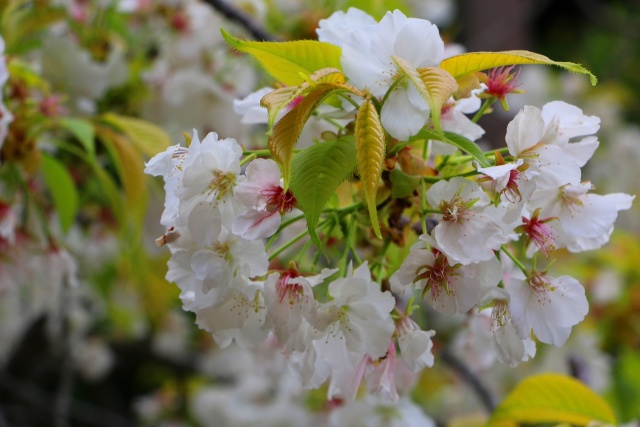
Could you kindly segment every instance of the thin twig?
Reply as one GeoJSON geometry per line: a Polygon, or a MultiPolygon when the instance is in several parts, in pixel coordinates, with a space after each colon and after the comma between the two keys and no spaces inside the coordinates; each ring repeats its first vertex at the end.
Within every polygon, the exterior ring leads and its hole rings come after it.
{"type": "Polygon", "coordinates": [[[263,41],[277,41],[277,38],[272,35],[265,29],[246,14],[233,6],[229,2],[222,0],[202,0],[206,3],[230,20],[236,22],[245,28],[256,40],[263,41]]]}
{"type": "Polygon", "coordinates": [[[479,378],[464,364],[464,362],[445,349],[441,349],[439,352],[440,359],[458,374],[472,389],[478,397],[482,404],[489,413],[492,413],[496,408],[495,400],[492,394],[479,378]]]}

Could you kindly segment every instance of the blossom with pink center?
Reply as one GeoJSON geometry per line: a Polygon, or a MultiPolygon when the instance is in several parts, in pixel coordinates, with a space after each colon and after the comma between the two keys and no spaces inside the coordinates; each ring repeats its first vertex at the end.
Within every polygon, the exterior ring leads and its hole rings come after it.
{"type": "Polygon", "coordinates": [[[526,280],[512,277],[508,286],[511,299],[508,307],[511,314],[512,323],[521,339],[525,339],[530,336],[531,329],[540,341],[557,346],[563,346],[570,334],[572,327],[582,321],[588,312],[588,304],[583,286],[574,278],[569,276],[551,277],[545,272],[534,271],[526,280]]]}
{"type": "Polygon", "coordinates": [[[304,351],[309,341],[305,328],[306,324],[315,326],[317,314],[316,302],[312,288],[337,271],[333,269],[323,269],[319,275],[305,277],[292,268],[281,274],[270,274],[265,282],[264,289],[265,306],[267,307],[267,315],[271,322],[276,337],[286,351],[304,351]]]}
{"type": "Polygon", "coordinates": [[[438,311],[446,314],[465,313],[478,303],[484,290],[497,285],[501,278],[501,267],[499,261],[494,257],[489,260],[474,264],[464,265],[459,264],[451,265],[447,257],[440,250],[429,236],[422,235],[421,239],[429,242],[432,249],[425,248],[424,242],[420,242],[413,246],[409,254],[399,269],[389,278],[393,292],[404,293],[410,286],[421,290],[424,298],[438,311]]]}
{"type": "Polygon", "coordinates": [[[558,121],[545,122],[540,109],[530,106],[525,106],[508,125],[505,138],[510,154],[518,159],[522,159],[528,167],[523,175],[535,182],[537,188],[554,188],[569,183],[576,183],[580,181],[581,172],[579,163],[573,157],[566,154],[563,148],[559,145],[558,136],[558,121]]]}
{"type": "Polygon", "coordinates": [[[253,240],[272,236],[278,229],[281,222],[281,216],[289,212],[294,208],[296,201],[290,190],[284,191],[281,182],[280,169],[274,161],[269,159],[256,159],[249,164],[246,171],[247,180],[237,185],[234,189],[234,195],[239,202],[248,209],[235,218],[232,225],[232,231],[246,239],[253,240]]]}
{"type": "Polygon", "coordinates": [[[506,95],[513,93],[523,93],[522,90],[517,89],[521,84],[518,80],[520,69],[512,73],[514,66],[507,67],[498,67],[491,70],[487,75],[487,79],[486,84],[487,88],[481,97],[495,97],[501,104],[505,110],[510,110],[506,100],[506,95]]]}
{"type": "Polygon", "coordinates": [[[466,264],[476,263],[494,258],[494,251],[499,249],[508,239],[499,223],[500,218],[489,214],[486,209],[490,202],[488,197],[476,182],[459,177],[446,181],[440,181],[432,186],[426,195],[430,205],[439,209],[442,213],[442,219],[433,231],[435,239],[442,252],[446,254],[451,264],[461,263],[466,264]]]}
{"type": "Polygon", "coordinates": [[[590,182],[585,182],[573,185],[569,184],[556,189],[540,190],[534,192],[527,206],[530,209],[539,209],[542,216],[549,217],[555,217],[559,220],[549,225],[557,232],[556,246],[565,247],[572,252],[578,252],[600,248],[609,241],[619,211],[630,209],[634,196],[621,193],[614,193],[606,195],[590,194],[592,186],[590,182]]]}
{"type": "Polygon", "coordinates": [[[529,220],[524,215],[522,218],[523,224],[515,229],[516,231],[526,235],[525,247],[529,247],[532,242],[548,259],[549,253],[557,249],[556,243],[555,242],[558,237],[558,233],[550,226],[546,223],[558,219],[555,217],[539,218],[540,209],[536,209],[536,210],[529,220]]]}

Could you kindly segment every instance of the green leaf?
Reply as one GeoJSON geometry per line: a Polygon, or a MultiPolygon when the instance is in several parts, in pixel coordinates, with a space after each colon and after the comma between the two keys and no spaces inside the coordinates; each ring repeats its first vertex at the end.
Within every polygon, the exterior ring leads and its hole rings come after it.
{"type": "Polygon", "coordinates": [[[146,208],[147,196],[145,185],[144,163],[142,157],[134,147],[133,143],[125,136],[116,132],[105,126],[100,126],[96,129],[101,140],[113,159],[125,192],[125,203],[127,216],[134,219],[136,224],[141,225],[146,208]]]}
{"type": "Polygon", "coordinates": [[[565,375],[549,373],[532,376],[521,382],[505,399],[494,412],[486,427],[516,427],[522,424],[553,423],[566,423],[576,426],[587,426],[592,420],[616,425],[616,419],[611,408],[606,401],[578,381],[565,375]]]}
{"type": "Polygon", "coordinates": [[[463,54],[451,57],[444,60],[440,63],[440,67],[448,72],[455,78],[479,71],[502,66],[525,64],[533,64],[552,65],[560,67],[572,72],[588,75],[592,85],[597,85],[597,77],[579,64],[568,62],[560,62],[554,61],[543,55],[521,50],[513,50],[515,51],[491,52],[475,52],[463,54]]]}
{"type": "Polygon", "coordinates": [[[163,151],[171,145],[172,141],[165,131],[156,125],[147,121],[131,117],[123,116],[111,113],[106,113],[100,117],[100,119],[115,127],[125,134],[138,151],[150,157],[154,156],[158,153],[163,151]]]}
{"type": "Polygon", "coordinates": [[[491,166],[487,159],[478,145],[474,142],[458,134],[450,132],[444,132],[442,135],[430,130],[423,129],[413,138],[418,138],[442,141],[458,148],[470,155],[477,161],[480,166],[485,167],[491,166]]]}
{"type": "Polygon", "coordinates": [[[395,169],[391,171],[390,178],[392,184],[392,188],[391,193],[393,198],[403,198],[407,197],[419,186],[421,182],[421,178],[418,176],[406,174],[406,173],[399,169],[395,169]]]}
{"type": "Polygon", "coordinates": [[[291,110],[277,122],[269,139],[268,144],[269,149],[273,157],[279,164],[282,170],[285,190],[288,188],[290,177],[290,166],[294,148],[307,120],[316,109],[330,94],[336,90],[334,84],[320,84],[311,92],[295,107],[291,110]]]}
{"type": "Polygon", "coordinates": [[[364,198],[367,205],[371,222],[374,232],[378,238],[382,239],[377,216],[376,197],[385,158],[385,134],[377,111],[372,101],[368,97],[361,105],[357,114],[355,126],[355,131],[358,167],[364,198]]]}
{"type": "Polygon", "coordinates": [[[231,47],[241,52],[250,54],[255,57],[269,74],[278,81],[290,86],[294,86],[303,82],[307,76],[318,70],[325,68],[334,68],[341,69],[340,60],[342,51],[340,47],[327,43],[311,40],[307,40],[284,42],[260,42],[237,39],[221,28],[223,37],[231,47]]]}
{"type": "Polygon", "coordinates": [[[302,151],[296,155],[292,163],[291,189],[301,209],[304,213],[307,222],[309,233],[314,242],[320,247],[320,241],[315,230],[321,214],[328,201],[334,196],[336,188],[354,171],[356,164],[356,149],[353,135],[332,141],[316,144],[302,151]]]}
{"type": "Polygon", "coordinates": [[[89,156],[92,157],[95,155],[95,132],[93,124],[89,121],[84,119],[72,117],[68,117],[60,120],[59,122],[60,126],[70,132],[82,145],[89,156]]]}
{"type": "Polygon", "coordinates": [[[43,152],[42,155],[42,169],[45,181],[58,215],[61,228],[66,233],[70,228],[74,221],[78,210],[79,202],[78,192],[71,176],[65,167],[53,157],[43,152]]]}
{"type": "Polygon", "coordinates": [[[442,107],[456,90],[458,86],[456,81],[450,74],[443,70],[431,67],[426,68],[416,69],[403,59],[395,56],[391,57],[396,64],[403,72],[420,93],[430,108],[432,121],[436,130],[440,132],[440,115],[442,107]]]}

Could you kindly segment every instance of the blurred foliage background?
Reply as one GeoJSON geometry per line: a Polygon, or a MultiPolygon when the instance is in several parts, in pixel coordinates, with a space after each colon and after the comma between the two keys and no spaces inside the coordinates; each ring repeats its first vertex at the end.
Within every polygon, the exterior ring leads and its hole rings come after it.
{"type": "MultiPolygon", "coordinates": [[[[485,124],[485,147],[503,145],[505,125],[525,103],[538,106],[557,98],[580,106],[585,113],[602,117],[601,149],[587,167],[587,178],[597,182],[599,192],[639,193],[640,144],[640,3],[632,1],[438,0],[241,0],[225,2],[126,0],[119,2],[80,0],[0,0],[0,33],[5,40],[10,78],[4,97],[14,118],[2,151],[2,202],[31,207],[32,201],[15,201],[21,185],[34,186],[34,194],[50,184],[38,174],[52,153],[72,181],[69,192],[33,201],[45,215],[72,202],[67,194],[76,193],[78,207],[69,213],[71,223],[52,218],[54,241],[79,257],[78,267],[85,287],[46,296],[65,300],[62,332],[52,335],[50,319],[56,315],[46,304],[33,309],[33,315],[19,316],[26,302],[4,282],[1,300],[0,426],[32,426],[223,425],[223,408],[213,412],[203,409],[207,391],[223,389],[233,382],[232,357],[218,353],[209,335],[197,330],[189,313],[181,311],[177,288],[165,281],[167,253],[153,246],[153,238],[165,232],[158,225],[160,184],[142,176],[143,162],[194,128],[259,143],[265,130],[242,125],[233,112],[233,101],[270,82],[250,59],[231,52],[220,38],[219,27],[251,39],[253,26],[278,40],[315,38],[316,23],[336,10],[357,6],[377,18],[396,8],[438,24],[444,41],[462,45],[467,51],[530,50],[557,60],[580,63],[601,79],[594,89],[585,77],[536,66],[523,68],[520,75],[526,95],[509,95],[510,112],[496,111],[485,124]],[[27,171],[28,180],[11,184],[15,165],[27,171]],[[18,133],[37,128],[38,132],[17,138],[18,133]]],[[[624,423],[640,419],[640,219],[637,203],[631,211],[622,213],[610,244],[596,253],[563,258],[557,267],[577,277],[588,289],[592,311],[564,349],[540,348],[540,362],[519,367],[478,369],[475,374],[498,400],[521,379],[534,372],[549,370],[569,373],[606,396],[624,423]]],[[[424,373],[414,398],[443,425],[455,425],[458,416],[482,419],[482,406],[459,372],[443,363],[424,373]]],[[[2,249],[4,271],[20,262],[2,249]]],[[[307,398],[308,407],[322,407],[322,391],[307,398]]]]}

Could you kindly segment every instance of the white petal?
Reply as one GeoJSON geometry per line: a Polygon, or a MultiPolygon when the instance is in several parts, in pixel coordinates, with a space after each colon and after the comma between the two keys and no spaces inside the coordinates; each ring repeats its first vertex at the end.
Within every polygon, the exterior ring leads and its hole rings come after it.
{"type": "Polygon", "coordinates": [[[417,90],[413,86],[405,88],[400,88],[393,91],[386,100],[381,112],[381,122],[386,131],[393,137],[403,141],[416,134],[426,123],[429,117],[429,110],[425,103],[422,109],[416,107],[409,100],[409,91],[415,91],[417,90]]]}
{"type": "Polygon", "coordinates": [[[525,106],[508,125],[505,139],[511,155],[517,156],[526,150],[537,144],[542,138],[545,124],[539,109],[531,106],[525,106]]]}

